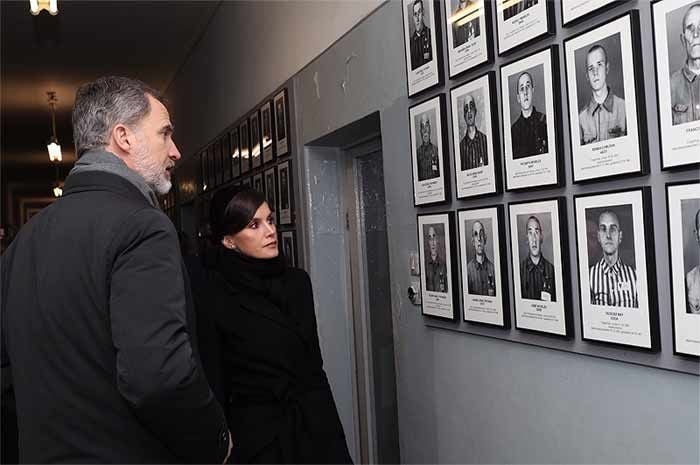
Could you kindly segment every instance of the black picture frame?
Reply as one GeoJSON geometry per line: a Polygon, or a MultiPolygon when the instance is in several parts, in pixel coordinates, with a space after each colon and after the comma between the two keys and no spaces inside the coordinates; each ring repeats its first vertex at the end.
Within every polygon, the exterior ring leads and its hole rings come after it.
{"type": "Polygon", "coordinates": [[[239,127],[240,140],[241,160],[241,174],[247,174],[251,169],[251,158],[250,133],[249,118],[244,118],[239,127]]]}
{"type": "MultiPolygon", "coordinates": [[[[503,174],[506,192],[536,190],[564,186],[564,172],[562,132],[562,121],[559,107],[561,100],[559,68],[559,45],[550,45],[508,62],[500,67],[501,91],[501,107],[503,130],[502,134],[503,174]],[[537,66],[542,66],[542,79],[545,84],[545,102],[544,115],[546,119],[547,153],[532,153],[516,157],[513,155],[512,127],[515,123],[511,124],[510,93],[509,79],[516,75],[530,74],[537,66]],[[534,174],[525,174],[534,168],[546,169],[548,178],[542,180],[536,169],[534,174]],[[547,86],[547,71],[549,71],[551,86],[547,86]],[[552,155],[552,160],[546,160],[544,155],[552,155]],[[518,185],[514,185],[516,179],[522,179],[518,185]],[[554,134],[550,137],[550,129],[554,134]],[[517,167],[524,171],[516,171],[517,167]]],[[[537,142],[537,149],[541,149],[541,142],[537,142]]],[[[542,87],[538,83],[535,88],[542,87]]]]}
{"type": "Polygon", "coordinates": [[[264,183],[263,174],[259,172],[259,173],[253,175],[252,178],[252,189],[263,194],[265,194],[265,187],[264,183]]]}
{"type": "Polygon", "coordinates": [[[462,300],[462,317],[464,322],[493,326],[505,329],[509,329],[511,325],[510,312],[510,302],[505,225],[505,216],[503,204],[461,209],[457,210],[457,230],[458,236],[461,278],[462,300]],[[464,222],[472,220],[472,226],[477,221],[481,222],[486,219],[491,220],[491,233],[486,235],[487,241],[491,240],[493,251],[490,259],[494,268],[493,287],[488,283],[486,294],[482,293],[471,293],[469,283],[466,238],[472,235],[464,222]],[[473,309],[468,309],[468,305],[474,305],[473,309]],[[471,298],[476,295],[480,297],[471,298]]]}
{"type": "Polygon", "coordinates": [[[447,320],[456,321],[458,317],[458,311],[459,293],[457,283],[458,266],[454,258],[457,257],[455,243],[455,216],[453,211],[432,213],[417,214],[417,231],[419,255],[421,274],[421,313],[425,316],[447,320]],[[427,285],[428,280],[427,273],[425,250],[425,240],[423,235],[422,226],[428,226],[427,230],[429,235],[429,227],[442,225],[444,252],[444,266],[445,276],[444,280],[439,279],[439,286],[447,287],[445,291],[429,289],[429,287],[435,288],[435,284],[427,285]],[[437,312],[440,305],[448,305],[447,309],[441,313],[437,312]]]}
{"type": "Polygon", "coordinates": [[[288,267],[298,267],[298,253],[296,237],[296,232],[293,230],[287,230],[279,232],[279,252],[284,258],[288,267]]]}
{"type": "MultiPolygon", "coordinates": [[[[430,52],[432,59],[422,64],[414,64],[411,54],[411,30],[415,27],[410,25],[410,20],[407,11],[413,9],[414,0],[402,0],[402,8],[403,26],[407,79],[406,83],[408,96],[414,97],[436,86],[444,84],[443,72],[442,41],[439,0],[421,0],[421,6],[423,10],[423,17],[425,17],[425,11],[429,11],[428,24],[423,23],[431,32],[429,40],[430,44],[430,52]]],[[[419,62],[426,58],[425,52],[422,59],[418,59],[419,62]]]]}
{"type": "MultiPolygon", "coordinates": [[[[660,53],[660,48],[668,49],[667,27],[666,20],[661,25],[657,19],[657,14],[667,18],[671,13],[664,9],[670,2],[663,0],[653,0],[651,5],[652,27],[652,34],[654,41],[654,68],[658,115],[659,143],[661,163],[661,169],[665,171],[692,169],[700,169],[700,143],[697,139],[697,135],[700,130],[700,119],[684,122],[673,122],[673,108],[675,107],[670,89],[671,79],[664,76],[671,74],[671,64],[665,61],[660,53]],[[662,79],[665,83],[662,91],[662,79]],[[664,80],[668,78],[668,86],[664,80]]],[[[687,3],[677,9],[686,8],[696,3],[692,0],[687,0],[687,3]]]]}
{"type": "MultiPolygon", "coordinates": [[[[573,337],[573,317],[571,301],[571,294],[568,221],[565,196],[559,196],[539,199],[512,202],[508,203],[509,233],[511,248],[511,266],[513,270],[512,289],[515,328],[522,331],[568,339],[573,337]],[[547,228],[541,213],[548,213],[551,236],[551,264],[554,275],[554,285],[544,286],[540,289],[540,300],[522,296],[522,283],[519,238],[517,234],[520,220],[525,217],[525,231],[529,229],[530,218],[535,216],[541,230],[547,228]],[[556,228],[553,222],[557,217],[556,228]],[[548,329],[544,324],[551,324],[548,329]],[[552,299],[552,289],[555,294],[552,299]],[[553,242],[558,238],[558,243],[553,242]]],[[[538,246],[542,259],[547,259],[541,249],[545,234],[541,234],[542,240],[538,246]]]]}
{"type": "Polygon", "coordinates": [[[219,139],[221,147],[221,157],[223,168],[223,183],[225,184],[232,179],[232,172],[231,153],[230,138],[228,132],[227,132],[219,139]]]}
{"type": "Polygon", "coordinates": [[[260,111],[257,109],[251,113],[248,119],[249,123],[250,131],[251,162],[252,169],[254,170],[262,165],[262,148],[261,139],[262,135],[261,128],[260,111]]]}
{"type": "Polygon", "coordinates": [[[412,176],[414,199],[414,207],[443,204],[451,202],[450,179],[447,151],[449,146],[445,125],[446,120],[445,94],[439,94],[409,107],[409,128],[411,144],[412,176]],[[423,125],[420,120],[416,121],[416,117],[420,118],[427,113],[429,122],[431,113],[436,120],[434,134],[436,139],[433,139],[433,124],[429,124],[430,138],[430,144],[435,148],[440,166],[435,169],[435,162],[431,162],[431,171],[439,173],[437,175],[425,174],[426,178],[422,179],[419,149],[416,138],[416,129],[422,133],[423,125]],[[440,145],[435,146],[434,142],[440,145]]]}
{"type": "MultiPolygon", "coordinates": [[[[564,42],[565,68],[567,87],[567,113],[569,117],[569,148],[572,178],[573,183],[587,183],[645,175],[649,173],[649,163],[643,70],[642,66],[639,15],[638,10],[630,10],[569,37],[564,42]],[[631,67],[632,85],[628,85],[628,73],[622,73],[622,99],[611,90],[608,95],[612,95],[613,112],[618,101],[625,105],[624,135],[596,141],[582,142],[582,130],[580,123],[580,100],[578,94],[579,72],[571,73],[571,64],[576,65],[576,54],[591,49],[592,44],[610,49],[605,53],[608,67],[610,66],[613,48],[620,46],[620,59],[629,71],[631,67]],[[619,25],[617,32],[609,33],[604,31],[619,25]],[[634,98],[634,107],[627,108],[627,101],[634,98]],[[587,38],[593,41],[578,45],[574,44],[587,38]],[[626,37],[626,23],[629,19],[629,38],[626,37]],[[629,51],[623,45],[629,40],[629,51]],[[615,40],[619,36],[619,45],[615,40]],[[576,98],[577,102],[572,102],[572,98],[576,98]],[[598,37],[602,32],[604,36],[598,37]],[[626,159],[630,160],[623,164],[626,159]]],[[[617,126],[609,131],[616,130],[617,126]]]]}
{"type": "Polygon", "coordinates": [[[207,147],[206,151],[207,157],[207,164],[208,168],[207,183],[210,189],[214,189],[217,187],[216,174],[216,162],[214,154],[214,150],[213,143],[207,147]]]}
{"type": "Polygon", "coordinates": [[[231,175],[232,179],[236,179],[240,176],[241,172],[241,159],[240,140],[239,127],[235,126],[230,132],[230,148],[229,150],[231,162],[231,175]]]}
{"type": "Polygon", "coordinates": [[[274,130],[275,150],[277,157],[281,157],[290,153],[291,143],[291,138],[288,90],[284,88],[274,96],[273,101],[274,112],[275,116],[274,130]]]}
{"type": "Polygon", "coordinates": [[[460,11],[459,8],[453,15],[450,8],[455,1],[459,4],[458,0],[444,0],[445,23],[444,28],[447,40],[447,51],[449,74],[450,80],[483,66],[493,63],[494,59],[494,44],[492,30],[493,26],[492,17],[493,3],[489,0],[478,0],[460,11]],[[463,22],[468,23],[472,26],[471,30],[476,29],[473,22],[477,18],[471,19],[474,14],[479,17],[478,32],[468,32],[458,28],[464,27],[463,22]],[[465,40],[455,46],[455,41],[465,40]],[[468,38],[474,33],[475,38],[468,38]],[[476,14],[479,9],[482,14],[476,14]],[[453,26],[456,21],[457,25],[453,26]]]}
{"type": "Polygon", "coordinates": [[[294,223],[294,195],[293,182],[294,178],[292,170],[292,160],[285,160],[277,165],[278,171],[278,190],[277,188],[279,199],[279,225],[289,225],[294,223]]]}
{"type": "MultiPolygon", "coordinates": [[[[574,200],[578,270],[579,304],[582,340],[593,343],[614,347],[623,347],[648,352],[658,352],[660,348],[658,301],[656,287],[656,269],[650,258],[655,256],[653,222],[651,211],[651,187],[645,186],[636,188],[587,193],[575,195],[574,200]],[[629,230],[625,236],[626,225],[619,224],[632,222],[632,239],[634,263],[634,288],[637,294],[637,305],[599,304],[590,303],[592,292],[589,285],[590,263],[588,245],[589,244],[586,209],[593,209],[593,216],[599,209],[603,212],[607,210],[614,212],[622,235],[622,240],[629,239],[629,230]],[[644,322],[648,335],[630,333],[640,329],[632,327],[623,334],[619,325],[630,324],[629,320],[639,319],[638,312],[644,313],[645,307],[647,316],[644,322]],[[630,206],[632,219],[620,218],[620,208],[630,206]],[[644,343],[623,342],[623,338],[644,338],[644,343]],[[646,286],[639,286],[640,270],[644,271],[646,286]],[[645,290],[647,299],[643,301],[639,297],[640,288],[645,290]],[[599,318],[591,329],[586,328],[593,317],[599,318]],[[641,215],[641,222],[635,222],[635,215],[641,215]],[[585,261],[582,252],[582,245],[585,241],[585,261]],[[593,314],[592,306],[599,307],[593,314]],[[585,226],[582,231],[581,220],[585,226]],[[644,266],[640,266],[640,260],[644,266]]],[[[617,291],[624,292],[628,288],[623,279],[617,287],[617,291]]],[[[621,268],[619,276],[629,275],[625,268],[621,268]]],[[[610,300],[610,291],[606,291],[605,299],[610,300]]],[[[594,232],[599,229],[591,227],[594,232]]]]}
{"type": "MultiPolygon", "coordinates": [[[[685,271],[684,262],[686,257],[685,240],[682,233],[674,229],[674,223],[681,222],[680,227],[683,228],[683,201],[694,200],[691,204],[689,209],[690,213],[697,208],[700,212],[700,177],[692,180],[670,182],[665,184],[666,196],[666,207],[669,259],[669,274],[671,297],[673,348],[674,354],[700,361],[700,342],[697,337],[700,332],[700,314],[693,314],[689,308],[688,295],[689,280],[685,271]],[[681,210],[676,212],[672,205],[672,200],[675,204],[676,196],[681,210]],[[696,196],[687,198],[689,192],[696,196]],[[691,206],[695,202],[695,209],[691,206]],[[674,243],[679,245],[674,247],[674,243]],[[679,265],[681,269],[679,274],[679,265]]],[[[697,211],[693,219],[695,223],[695,239],[700,247],[697,219],[697,211]]],[[[700,262],[693,270],[700,270],[700,262]]]]}
{"type": "Polygon", "coordinates": [[[217,139],[212,145],[213,155],[214,158],[215,176],[216,185],[217,187],[223,184],[224,180],[224,171],[223,156],[221,140],[217,139]]]}
{"type": "Polygon", "coordinates": [[[565,17],[565,8],[564,3],[568,0],[562,0],[560,7],[560,13],[562,27],[571,27],[577,25],[603,13],[604,12],[629,2],[629,0],[597,0],[597,4],[592,8],[587,10],[583,13],[580,13],[567,21],[565,17]]]}
{"type": "MultiPolygon", "coordinates": [[[[531,14],[542,13],[542,9],[544,10],[545,18],[539,18],[538,23],[540,27],[533,33],[526,35],[521,32],[518,37],[510,41],[501,48],[502,43],[501,32],[506,36],[509,32],[505,24],[505,17],[509,8],[504,8],[502,14],[497,3],[495,17],[496,29],[496,45],[499,57],[511,54],[547,37],[553,36],[555,31],[555,17],[553,0],[541,0],[532,6],[543,5],[540,9],[534,10],[528,13],[531,14]],[[511,42],[516,45],[510,45],[511,42]]],[[[512,8],[519,6],[529,0],[520,0],[513,5],[512,8]]],[[[523,14],[528,14],[527,10],[524,10],[507,19],[523,14]]],[[[502,0],[498,0],[498,3],[502,3],[502,0]]]]}
{"type": "Polygon", "coordinates": [[[473,199],[497,195],[503,193],[501,141],[500,137],[498,112],[493,110],[497,105],[496,79],[495,72],[490,71],[454,87],[450,90],[451,112],[452,144],[454,152],[454,163],[455,193],[457,199],[473,199]],[[486,164],[470,169],[462,170],[460,118],[464,119],[464,115],[459,114],[459,102],[463,92],[474,93],[472,89],[485,89],[488,95],[481,106],[483,112],[487,111],[488,115],[483,118],[484,123],[488,122],[489,127],[482,127],[486,140],[487,151],[490,145],[491,153],[486,164]],[[487,185],[483,185],[485,180],[489,181],[487,185]],[[485,78],[486,86],[482,85],[485,78]]]}
{"type": "Polygon", "coordinates": [[[279,223],[279,211],[278,213],[279,197],[277,191],[277,186],[278,182],[277,180],[278,174],[277,165],[264,170],[264,184],[266,201],[267,201],[270,208],[274,213],[275,219],[275,223],[279,223]]]}
{"type": "Polygon", "coordinates": [[[268,100],[260,107],[259,112],[261,120],[261,134],[262,156],[262,164],[270,164],[276,159],[276,155],[273,142],[275,131],[273,109],[272,104],[272,100],[268,100]]]}

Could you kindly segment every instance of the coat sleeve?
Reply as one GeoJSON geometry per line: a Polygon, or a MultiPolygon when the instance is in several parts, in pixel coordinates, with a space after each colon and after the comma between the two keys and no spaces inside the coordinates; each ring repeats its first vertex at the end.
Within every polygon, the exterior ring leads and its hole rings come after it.
{"type": "Polygon", "coordinates": [[[226,455],[228,444],[228,430],[222,410],[212,393],[194,354],[187,321],[186,296],[176,233],[172,225],[162,212],[148,208],[135,213],[120,228],[108,249],[108,255],[111,259],[109,310],[113,342],[116,352],[116,379],[118,390],[142,423],[176,455],[186,461],[201,463],[221,463],[226,455]]]}

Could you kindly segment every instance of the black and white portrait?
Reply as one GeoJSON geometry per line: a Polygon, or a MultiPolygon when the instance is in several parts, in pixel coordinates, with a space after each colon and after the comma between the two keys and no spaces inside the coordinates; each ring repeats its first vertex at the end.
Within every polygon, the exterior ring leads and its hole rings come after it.
{"type": "Polygon", "coordinates": [[[657,310],[651,290],[650,281],[654,276],[653,265],[649,265],[647,258],[653,258],[653,245],[649,240],[653,236],[651,218],[644,218],[649,211],[650,188],[645,188],[599,194],[576,195],[574,200],[576,212],[576,229],[579,275],[579,290],[583,338],[651,349],[656,346],[658,339],[658,323],[657,314],[651,314],[657,310]]]}
{"type": "Polygon", "coordinates": [[[263,163],[268,163],[272,161],[274,157],[273,143],[272,136],[273,138],[272,123],[272,105],[269,101],[262,106],[260,111],[262,122],[262,137],[263,163]]]}
{"type": "Polygon", "coordinates": [[[673,306],[674,342],[675,352],[700,356],[700,340],[697,336],[700,332],[700,181],[667,184],[668,219],[669,239],[671,259],[671,289],[673,306]]]}
{"type": "Polygon", "coordinates": [[[263,175],[260,173],[253,176],[253,189],[263,194],[265,193],[265,187],[263,181],[263,175]]]}
{"type": "Polygon", "coordinates": [[[493,99],[492,93],[494,88],[494,73],[490,72],[483,76],[459,86],[451,91],[452,126],[453,130],[453,142],[455,149],[455,166],[457,190],[457,197],[462,198],[479,195],[489,194],[497,192],[499,183],[497,179],[498,174],[494,143],[494,132],[495,124],[491,106],[493,99]]]}
{"type": "Polygon", "coordinates": [[[278,171],[279,189],[278,189],[280,201],[279,212],[279,221],[281,225],[291,224],[292,220],[291,213],[291,204],[292,188],[291,184],[290,161],[286,161],[278,165],[278,171]]]}
{"type": "Polygon", "coordinates": [[[287,120],[288,122],[287,103],[287,90],[283,89],[273,98],[275,117],[275,145],[277,156],[282,156],[288,153],[287,120]]]}
{"type": "Polygon", "coordinates": [[[460,241],[464,311],[464,320],[473,321],[505,326],[510,319],[504,314],[503,276],[501,235],[503,215],[501,206],[476,209],[460,210],[458,214],[458,221],[460,241]]]}
{"type": "Polygon", "coordinates": [[[700,163],[700,140],[697,136],[700,126],[700,92],[698,88],[698,77],[700,73],[700,0],[664,0],[652,4],[653,11],[655,50],[657,77],[657,90],[659,109],[659,121],[662,143],[662,167],[667,168],[700,163]]]}
{"type": "Polygon", "coordinates": [[[446,0],[444,4],[448,27],[449,72],[452,77],[477,66],[492,60],[492,49],[489,32],[490,28],[491,3],[483,0],[446,0]]]}
{"type": "Polygon", "coordinates": [[[573,24],[593,14],[602,11],[607,6],[611,6],[619,0],[561,0],[561,5],[562,23],[565,27],[573,24]]]}
{"type": "Polygon", "coordinates": [[[556,117],[555,107],[559,105],[554,83],[558,82],[555,63],[557,55],[557,47],[553,46],[501,67],[502,110],[504,133],[504,146],[507,190],[520,189],[534,186],[555,185],[559,183],[561,167],[558,163],[560,148],[558,142],[559,121],[556,117]]]}
{"type": "Polygon", "coordinates": [[[632,173],[642,173],[644,164],[641,148],[642,141],[638,129],[640,121],[645,121],[643,112],[638,111],[638,101],[641,105],[637,89],[643,76],[638,76],[635,67],[635,44],[638,39],[637,17],[635,12],[622,16],[566,40],[565,45],[573,177],[575,182],[632,173]]]}
{"type": "Polygon", "coordinates": [[[255,168],[261,166],[261,132],[259,115],[259,111],[255,111],[250,117],[250,133],[251,161],[252,167],[255,168]]]}
{"type": "Polygon", "coordinates": [[[569,334],[571,318],[566,304],[564,266],[566,260],[564,243],[566,239],[564,206],[565,202],[563,198],[526,203],[513,203],[509,204],[510,216],[512,256],[514,275],[514,299],[516,303],[516,327],[564,335],[569,334]]]}
{"type": "Polygon", "coordinates": [[[453,231],[454,215],[451,211],[447,213],[418,215],[419,254],[420,258],[422,303],[424,314],[453,319],[455,315],[456,294],[453,279],[454,254],[453,231]]]}
{"type": "Polygon", "coordinates": [[[496,2],[498,42],[499,55],[510,52],[532,41],[553,33],[553,22],[549,19],[553,12],[553,2],[546,0],[510,0],[496,2]]]}
{"type": "Polygon", "coordinates": [[[277,169],[278,168],[274,167],[264,171],[265,194],[267,202],[271,210],[275,213],[275,217],[277,218],[278,211],[277,196],[276,183],[277,169]]]}
{"type": "Polygon", "coordinates": [[[435,2],[431,0],[403,0],[404,31],[408,84],[408,92],[410,96],[441,82],[439,70],[440,54],[438,49],[437,30],[439,23],[435,21],[435,2]]]}
{"type": "Polygon", "coordinates": [[[239,127],[240,141],[241,172],[241,173],[245,173],[250,171],[251,167],[250,154],[250,140],[248,119],[246,118],[239,127]]]}
{"type": "Polygon", "coordinates": [[[230,152],[232,172],[232,177],[235,178],[239,176],[241,171],[240,142],[239,128],[235,127],[230,133],[230,152]]]}
{"type": "Polygon", "coordinates": [[[447,200],[446,184],[446,168],[444,164],[444,130],[443,126],[444,116],[444,95],[439,96],[410,108],[409,112],[414,181],[414,204],[419,205],[441,202],[447,200]]]}
{"type": "Polygon", "coordinates": [[[286,262],[287,266],[293,267],[297,267],[297,258],[296,243],[294,235],[294,231],[283,231],[280,233],[281,239],[281,252],[286,262]]]}

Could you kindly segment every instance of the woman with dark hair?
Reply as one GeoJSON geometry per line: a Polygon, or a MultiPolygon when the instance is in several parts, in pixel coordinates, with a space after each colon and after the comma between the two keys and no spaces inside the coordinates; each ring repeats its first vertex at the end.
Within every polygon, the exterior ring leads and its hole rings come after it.
{"type": "Polygon", "coordinates": [[[318,337],[311,283],[306,271],[285,266],[284,258],[279,254],[274,216],[263,195],[250,189],[230,188],[213,195],[210,220],[218,249],[217,260],[198,308],[198,327],[201,358],[210,383],[221,404],[225,405],[233,442],[232,461],[238,463],[351,463],[342,426],[323,366],[318,337]]]}

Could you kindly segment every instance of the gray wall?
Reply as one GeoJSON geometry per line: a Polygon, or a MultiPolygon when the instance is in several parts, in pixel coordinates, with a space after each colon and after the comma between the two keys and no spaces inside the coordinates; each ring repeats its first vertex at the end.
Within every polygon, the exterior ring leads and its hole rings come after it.
{"type": "MultiPolygon", "coordinates": [[[[400,2],[385,4],[294,77],[296,128],[295,151],[304,154],[303,145],[377,110],[381,118],[392,286],[391,290],[402,462],[412,463],[583,463],[700,463],[700,388],[699,377],[527,345],[428,327],[419,307],[411,305],[404,293],[409,284],[408,252],[417,249],[416,226],[412,195],[405,71],[400,2]]],[[[212,76],[222,67],[234,69],[221,44],[204,42],[191,61],[199,64],[172,88],[193,108],[203,108],[237,87],[235,81],[212,76]],[[217,65],[213,57],[226,62],[217,65]]],[[[641,10],[645,66],[647,102],[653,176],[666,180],[687,178],[695,173],[659,173],[654,86],[649,3],[643,0],[631,4],[641,10]]],[[[177,115],[176,124],[193,132],[185,144],[203,144],[204,133],[208,137],[237,118],[229,109],[177,115]]],[[[667,263],[663,214],[662,208],[655,212],[658,263],[667,263]]],[[[338,296],[326,296],[318,284],[315,288],[319,315],[325,304],[336,305],[338,296]]],[[[468,75],[422,96],[418,100],[442,92],[467,79],[468,75]]],[[[573,29],[571,33],[620,12],[619,8],[573,29]]],[[[565,188],[537,193],[535,198],[570,192],[565,188]]],[[[243,97],[236,105],[242,111],[257,102],[243,97]]],[[[453,201],[450,207],[420,210],[431,211],[460,208],[471,204],[453,201]]],[[[563,36],[557,7],[557,42],[563,36]]],[[[481,203],[513,200],[508,195],[481,203]]],[[[669,312],[667,300],[661,299],[664,314],[669,312]]],[[[549,41],[535,43],[529,50],[536,50],[549,41]]],[[[252,89],[234,90],[240,97],[252,89]]],[[[605,189],[615,183],[602,183],[598,188],[605,189]]],[[[567,185],[571,182],[567,157],[567,185]]],[[[317,257],[311,256],[310,264],[313,269],[317,257]]],[[[655,192],[655,203],[664,196],[655,192]]],[[[644,177],[632,184],[646,184],[644,177]]],[[[322,342],[325,322],[320,324],[322,342]]],[[[327,366],[330,376],[336,368],[327,366]]]]}

